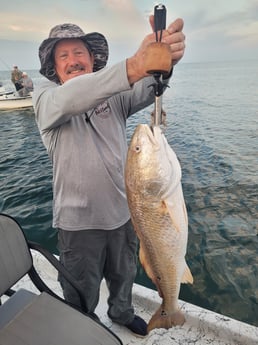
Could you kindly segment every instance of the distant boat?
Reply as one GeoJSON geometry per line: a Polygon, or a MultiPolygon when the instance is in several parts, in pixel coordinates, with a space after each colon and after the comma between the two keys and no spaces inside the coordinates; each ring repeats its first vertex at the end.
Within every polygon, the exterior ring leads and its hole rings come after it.
{"type": "Polygon", "coordinates": [[[32,94],[31,92],[29,96],[23,97],[18,96],[16,92],[11,90],[9,91],[4,88],[0,82],[0,111],[4,110],[8,110],[26,108],[31,108],[33,107],[32,102],[32,94]]]}

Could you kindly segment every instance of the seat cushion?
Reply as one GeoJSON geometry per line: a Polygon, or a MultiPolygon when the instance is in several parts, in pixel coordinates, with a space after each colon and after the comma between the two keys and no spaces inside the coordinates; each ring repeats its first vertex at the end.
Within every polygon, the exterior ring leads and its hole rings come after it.
{"type": "Polygon", "coordinates": [[[0,306],[0,329],[2,328],[16,316],[16,314],[32,303],[35,298],[37,298],[37,295],[36,295],[30,291],[23,289],[19,289],[16,293],[6,300],[6,302],[1,305],[0,306]]]}
{"type": "Polygon", "coordinates": [[[0,296],[6,292],[10,288],[19,280],[31,269],[32,265],[32,258],[24,235],[22,230],[17,222],[12,218],[4,214],[0,214],[0,278],[0,296]]]}
{"type": "Polygon", "coordinates": [[[30,299],[29,303],[25,304],[10,322],[0,329],[0,343],[7,345],[44,345],[48,344],[63,345],[84,345],[88,344],[95,345],[112,345],[121,344],[120,340],[103,326],[82,313],[44,292],[40,295],[37,295],[30,299]]]}

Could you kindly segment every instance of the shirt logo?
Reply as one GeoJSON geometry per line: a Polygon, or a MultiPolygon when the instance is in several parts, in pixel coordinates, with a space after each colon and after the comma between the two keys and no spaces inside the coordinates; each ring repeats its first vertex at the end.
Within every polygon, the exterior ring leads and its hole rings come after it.
{"type": "Polygon", "coordinates": [[[109,117],[111,113],[111,111],[108,101],[106,101],[96,107],[95,110],[95,115],[103,119],[105,119],[109,117]]]}

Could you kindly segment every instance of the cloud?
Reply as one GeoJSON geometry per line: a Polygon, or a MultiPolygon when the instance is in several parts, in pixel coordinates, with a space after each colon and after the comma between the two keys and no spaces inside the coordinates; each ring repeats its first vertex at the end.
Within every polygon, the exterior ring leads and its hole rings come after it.
{"type": "Polygon", "coordinates": [[[221,60],[226,59],[248,59],[258,55],[258,17],[257,12],[258,6],[256,2],[246,2],[245,6],[238,7],[230,6],[225,6],[223,11],[214,9],[214,11],[210,11],[210,6],[196,9],[196,11],[188,12],[185,19],[185,28],[187,48],[186,53],[186,58],[202,61],[206,58],[208,61],[217,59],[221,60]]]}
{"type": "Polygon", "coordinates": [[[39,69],[38,47],[38,43],[36,42],[27,41],[23,40],[24,41],[2,40],[0,38],[0,50],[1,54],[0,58],[0,70],[11,70],[13,65],[18,65],[22,69],[28,70],[35,68],[39,69]]]}
{"type": "MultiPolygon", "coordinates": [[[[103,33],[109,42],[112,61],[117,61],[134,53],[145,35],[151,31],[148,19],[149,15],[153,12],[154,6],[159,2],[146,0],[139,1],[133,0],[77,0],[76,7],[72,0],[53,1],[47,0],[27,1],[25,6],[21,6],[21,0],[12,0],[12,2],[7,2],[1,10],[0,33],[0,39],[12,41],[14,46],[13,50],[18,56],[21,47],[16,41],[31,41],[38,46],[48,35],[51,28],[57,24],[67,22],[77,23],[86,32],[97,31],[103,33]]],[[[183,17],[185,23],[184,32],[186,36],[186,53],[183,61],[197,61],[226,56],[234,58],[238,55],[247,57],[253,54],[258,58],[258,0],[217,0],[216,4],[206,0],[196,0],[192,2],[181,1],[164,3],[167,9],[167,24],[178,17],[183,17]]],[[[1,49],[1,56],[7,53],[1,49]]]]}
{"type": "Polygon", "coordinates": [[[137,40],[142,39],[143,35],[150,30],[148,22],[146,19],[145,14],[140,11],[139,7],[135,5],[133,1],[121,0],[103,0],[101,5],[102,10],[105,14],[108,19],[108,22],[105,21],[106,26],[105,29],[107,33],[111,36],[116,39],[124,39],[128,40],[137,39],[137,40]]]}

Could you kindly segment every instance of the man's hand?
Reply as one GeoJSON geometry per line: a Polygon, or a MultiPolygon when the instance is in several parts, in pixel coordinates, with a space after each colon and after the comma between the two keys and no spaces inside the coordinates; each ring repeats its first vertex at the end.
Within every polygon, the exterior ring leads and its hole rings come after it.
{"type": "MultiPolygon", "coordinates": [[[[185,48],[185,36],[182,31],[184,24],[183,20],[179,18],[170,24],[167,29],[162,31],[162,38],[161,42],[167,43],[170,47],[171,53],[171,57],[173,66],[183,57],[185,48]]],[[[145,69],[145,63],[144,65],[146,49],[149,44],[156,41],[156,36],[154,32],[145,37],[136,53],[132,57],[127,59],[127,70],[128,80],[131,86],[137,81],[148,75],[145,69]]],[[[154,29],[154,17],[152,14],[149,19],[152,29],[154,29]]]]}
{"type": "MultiPolygon", "coordinates": [[[[175,22],[170,23],[167,29],[162,31],[162,42],[169,44],[172,52],[172,62],[174,66],[182,57],[183,57],[185,48],[185,36],[182,31],[183,29],[184,24],[183,19],[179,18],[174,21],[175,22]]],[[[149,18],[150,24],[152,28],[153,32],[154,30],[154,17],[152,14],[149,18]]]]}

